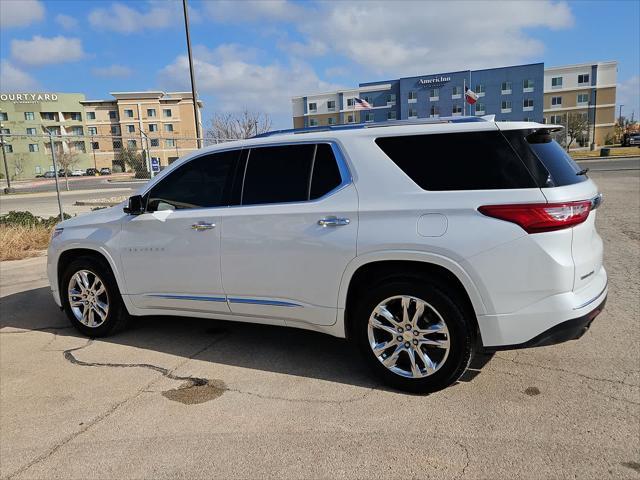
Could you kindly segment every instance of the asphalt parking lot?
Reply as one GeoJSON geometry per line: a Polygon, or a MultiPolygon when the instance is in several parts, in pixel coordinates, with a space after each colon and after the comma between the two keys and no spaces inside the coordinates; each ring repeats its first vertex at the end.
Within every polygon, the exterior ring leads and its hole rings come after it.
{"type": "Polygon", "coordinates": [[[593,172],[592,176],[606,196],[596,221],[606,247],[605,262],[610,278],[609,300],[605,310],[582,339],[556,346],[478,356],[461,383],[430,396],[416,396],[387,390],[371,379],[346,342],[307,331],[183,318],[148,318],[137,321],[130,330],[105,340],[91,340],[78,336],[52,302],[44,275],[44,258],[2,263],[0,279],[0,474],[2,478],[493,478],[640,478],[640,171],[593,172]]]}

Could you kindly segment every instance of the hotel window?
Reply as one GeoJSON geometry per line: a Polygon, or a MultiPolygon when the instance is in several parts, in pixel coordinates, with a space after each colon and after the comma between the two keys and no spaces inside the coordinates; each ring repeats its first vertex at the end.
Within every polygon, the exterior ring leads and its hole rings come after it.
{"type": "Polygon", "coordinates": [[[577,96],[577,104],[580,105],[584,105],[588,104],[589,100],[589,94],[587,93],[579,93],[577,96]]]}
{"type": "Polygon", "coordinates": [[[97,128],[95,127],[88,127],[88,131],[89,135],[96,135],[97,133],[97,128]]]}
{"type": "Polygon", "coordinates": [[[389,111],[387,114],[387,120],[395,120],[397,119],[396,112],[394,111],[389,111]]]}
{"type": "Polygon", "coordinates": [[[98,150],[99,148],[99,142],[92,142],[91,144],[92,150],[98,150]]]}
{"type": "Polygon", "coordinates": [[[506,82],[502,82],[501,87],[501,93],[504,94],[511,94],[512,92],[512,83],[507,81],[506,82]]]}
{"type": "Polygon", "coordinates": [[[430,109],[430,116],[431,118],[435,118],[439,117],[440,112],[439,108],[440,107],[436,105],[432,105],[430,109]]]}
{"type": "Polygon", "coordinates": [[[462,114],[462,106],[458,104],[454,104],[452,108],[452,115],[458,115],[462,114]]]}
{"type": "Polygon", "coordinates": [[[122,148],[122,142],[120,141],[113,141],[112,144],[113,149],[118,149],[122,148]]]}
{"type": "Polygon", "coordinates": [[[413,103],[417,102],[417,92],[413,91],[409,91],[411,92],[408,92],[408,99],[409,103],[413,103]]]}
{"type": "Polygon", "coordinates": [[[111,126],[111,130],[110,128],[111,134],[116,135],[120,134],[120,130],[118,126],[111,126]]]}
{"type": "Polygon", "coordinates": [[[510,101],[502,101],[501,104],[501,113],[510,113],[512,110],[512,102],[510,101]]]}
{"type": "Polygon", "coordinates": [[[153,147],[159,147],[159,139],[155,138],[154,139],[150,139],[150,146],[153,147]]]}
{"type": "Polygon", "coordinates": [[[523,82],[523,92],[533,92],[534,88],[534,81],[530,79],[525,79],[523,82]]]}
{"type": "Polygon", "coordinates": [[[171,124],[164,124],[164,131],[167,132],[173,132],[173,125],[171,124]]]}
{"type": "Polygon", "coordinates": [[[351,114],[350,113],[347,117],[347,123],[353,123],[354,121],[354,116],[351,114]]]}
{"type": "Polygon", "coordinates": [[[27,128],[26,131],[27,135],[36,135],[37,133],[37,132],[36,128],[27,128]]]}
{"type": "Polygon", "coordinates": [[[149,124],[148,127],[149,132],[156,132],[158,131],[158,127],[157,124],[149,124]]]}
{"type": "Polygon", "coordinates": [[[124,112],[125,117],[129,118],[133,118],[133,110],[129,109],[125,109],[124,112]]]}
{"type": "Polygon", "coordinates": [[[562,97],[560,96],[555,96],[551,98],[551,104],[552,106],[561,107],[562,105],[562,97]]]}
{"type": "Polygon", "coordinates": [[[77,112],[73,112],[69,113],[69,119],[75,121],[81,121],[82,119],[81,113],[77,112]]]}
{"type": "Polygon", "coordinates": [[[335,123],[335,118],[331,117],[330,117],[326,120],[328,120],[328,125],[334,125],[335,123]]]}
{"type": "Polygon", "coordinates": [[[552,89],[553,88],[561,88],[563,85],[563,77],[552,77],[551,82],[552,89]]]}
{"type": "Polygon", "coordinates": [[[115,111],[109,111],[109,118],[112,119],[117,119],[117,112],[115,111]]]}
{"type": "Polygon", "coordinates": [[[172,112],[171,109],[163,109],[163,113],[164,117],[170,117],[172,116],[172,112]]]}
{"type": "Polygon", "coordinates": [[[486,92],[486,89],[485,85],[481,84],[477,84],[475,87],[475,93],[480,97],[484,96],[486,92]]]}
{"type": "Polygon", "coordinates": [[[430,90],[430,99],[431,101],[435,101],[439,100],[439,89],[437,88],[435,88],[430,90]]]}
{"type": "Polygon", "coordinates": [[[79,135],[77,136],[83,135],[83,128],[81,127],[73,127],[71,130],[71,134],[74,135],[79,135]]]}
{"type": "Polygon", "coordinates": [[[151,109],[147,109],[147,117],[156,117],[156,109],[152,108],[151,109]]]}
{"type": "Polygon", "coordinates": [[[553,124],[563,124],[564,122],[563,116],[561,115],[551,115],[550,118],[550,123],[553,124]]]}
{"type": "Polygon", "coordinates": [[[355,105],[355,101],[354,98],[348,98],[347,101],[347,107],[353,107],[355,105]]]}
{"type": "Polygon", "coordinates": [[[534,106],[534,102],[533,99],[529,99],[525,98],[523,101],[523,110],[525,111],[529,111],[533,110],[534,106]]]}
{"type": "Polygon", "coordinates": [[[57,114],[53,112],[42,112],[41,115],[44,120],[53,121],[57,121],[57,114]]]}
{"type": "Polygon", "coordinates": [[[96,118],[95,112],[87,112],[87,119],[90,120],[95,120],[96,118]]]}
{"type": "Polygon", "coordinates": [[[9,144],[5,144],[4,146],[6,154],[7,153],[13,153],[13,146],[9,144]]]}
{"type": "Polygon", "coordinates": [[[76,151],[77,151],[84,152],[82,153],[86,152],[85,142],[83,141],[76,141],[72,143],[73,147],[76,151]]]}
{"type": "Polygon", "coordinates": [[[327,101],[327,109],[330,110],[335,110],[336,106],[336,104],[335,100],[331,100],[327,101]]]}
{"type": "MultiPolygon", "coordinates": [[[[396,95],[394,94],[388,94],[387,97],[387,105],[395,104],[396,100],[396,95]]],[[[394,118],[395,120],[395,117],[394,118]]]]}
{"type": "Polygon", "coordinates": [[[39,147],[38,144],[29,144],[28,147],[29,152],[37,152],[39,151],[39,147]]]}
{"type": "Polygon", "coordinates": [[[131,139],[127,141],[127,144],[128,148],[135,148],[137,147],[137,143],[136,140],[131,140],[131,139]]]}
{"type": "Polygon", "coordinates": [[[34,120],[34,112],[24,112],[24,116],[25,120],[34,120]]]}
{"type": "Polygon", "coordinates": [[[582,85],[587,84],[589,84],[589,74],[581,74],[579,75],[578,76],[578,84],[582,85]]]}
{"type": "Polygon", "coordinates": [[[367,112],[365,115],[365,122],[373,122],[374,120],[374,114],[371,112],[367,112]]]}
{"type": "Polygon", "coordinates": [[[318,124],[318,123],[317,119],[313,118],[309,119],[309,126],[317,126],[318,124]]]}
{"type": "Polygon", "coordinates": [[[130,133],[135,133],[135,126],[133,125],[127,125],[127,132],[130,133]]]}
{"type": "Polygon", "coordinates": [[[1,130],[0,128],[0,133],[8,135],[10,134],[10,129],[6,128],[2,128],[1,130]]]}
{"type": "Polygon", "coordinates": [[[463,89],[459,86],[454,86],[452,90],[452,94],[451,98],[454,99],[456,99],[461,98],[462,90],[463,89]]]}
{"type": "Polygon", "coordinates": [[[0,121],[8,121],[8,114],[5,112],[0,112],[0,121]]]}
{"type": "Polygon", "coordinates": [[[408,114],[408,118],[417,118],[417,109],[413,108],[410,108],[408,114]]]}
{"type": "Polygon", "coordinates": [[[317,112],[317,105],[314,101],[314,103],[309,103],[309,111],[315,112],[316,110],[317,112]]]}
{"type": "Polygon", "coordinates": [[[478,115],[484,115],[486,111],[486,108],[484,103],[478,102],[475,105],[475,114],[478,115]]]}
{"type": "Polygon", "coordinates": [[[173,139],[168,139],[166,140],[165,141],[165,146],[168,147],[175,147],[175,140],[173,139]]]}
{"type": "Polygon", "coordinates": [[[363,100],[372,105],[373,105],[373,98],[370,96],[368,95],[366,95],[362,97],[363,100]]]}

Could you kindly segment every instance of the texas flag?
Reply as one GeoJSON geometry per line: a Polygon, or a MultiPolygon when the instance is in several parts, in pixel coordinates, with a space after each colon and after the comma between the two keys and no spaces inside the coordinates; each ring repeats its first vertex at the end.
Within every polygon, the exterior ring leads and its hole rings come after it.
{"type": "Polygon", "coordinates": [[[467,87],[465,87],[465,98],[468,103],[472,105],[476,103],[478,96],[478,95],[467,87]]]}

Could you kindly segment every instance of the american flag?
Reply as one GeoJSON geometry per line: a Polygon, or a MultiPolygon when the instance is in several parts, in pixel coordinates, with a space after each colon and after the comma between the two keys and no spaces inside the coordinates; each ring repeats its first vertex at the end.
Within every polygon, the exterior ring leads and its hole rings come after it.
{"type": "Polygon", "coordinates": [[[354,110],[358,110],[371,109],[373,108],[367,101],[360,98],[354,98],[354,110]]]}

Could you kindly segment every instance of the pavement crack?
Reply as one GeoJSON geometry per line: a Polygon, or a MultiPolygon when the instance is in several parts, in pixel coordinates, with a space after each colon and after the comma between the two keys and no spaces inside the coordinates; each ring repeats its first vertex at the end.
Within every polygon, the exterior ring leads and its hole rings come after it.
{"type": "Polygon", "coordinates": [[[290,398],[274,395],[267,395],[249,391],[227,387],[226,391],[252,396],[267,400],[275,400],[295,403],[318,404],[330,404],[337,405],[357,402],[363,400],[373,392],[375,388],[370,388],[360,396],[354,398],[342,400],[331,400],[309,399],[300,399],[290,398]]]}
{"type": "Polygon", "coordinates": [[[56,331],[59,330],[72,329],[72,326],[48,326],[44,327],[40,327],[23,330],[15,331],[0,331],[0,335],[15,334],[25,334],[34,332],[38,332],[52,330],[56,331]]]}
{"type": "Polygon", "coordinates": [[[466,460],[464,465],[460,474],[457,478],[459,480],[463,478],[470,463],[470,456],[468,447],[464,444],[460,442],[456,441],[456,444],[462,448],[465,454],[466,460]]]}

